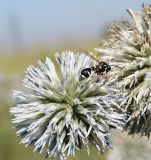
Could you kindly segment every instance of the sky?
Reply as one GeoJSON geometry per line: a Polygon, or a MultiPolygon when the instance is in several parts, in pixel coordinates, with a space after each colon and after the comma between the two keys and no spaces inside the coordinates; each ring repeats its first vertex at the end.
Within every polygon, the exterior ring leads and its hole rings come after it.
{"type": "Polygon", "coordinates": [[[63,43],[66,41],[71,43],[78,43],[78,41],[84,41],[89,42],[97,40],[105,27],[112,22],[118,20],[122,17],[128,17],[126,10],[128,8],[132,8],[136,10],[140,10],[142,3],[151,4],[151,0],[21,0],[0,0],[0,48],[8,47],[17,43],[23,44],[28,46],[35,43],[45,43],[51,46],[56,46],[63,43]]]}

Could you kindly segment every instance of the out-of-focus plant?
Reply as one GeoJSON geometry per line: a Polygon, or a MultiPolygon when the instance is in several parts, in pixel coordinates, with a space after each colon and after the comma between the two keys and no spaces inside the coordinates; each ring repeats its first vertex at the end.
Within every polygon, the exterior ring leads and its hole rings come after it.
{"type": "Polygon", "coordinates": [[[113,77],[121,91],[122,96],[127,100],[123,102],[122,107],[129,113],[129,117],[126,124],[125,129],[128,130],[128,133],[134,135],[132,134],[138,133],[142,135],[150,136],[151,128],[151,5],[142,5],[142,12],[136,12],[131,9],[128,9],[128,12],[133,20],[131,21],[124,19],[119,22],[115,22],[110,29],[109,38],[101,43],[101,46],[95,50],[101,53],[104,58],[109,58],[112,65],[116,66],[116,68],[113,72],[113,77]]]}
{"type": "Polygon", "coordinates": [[[14,123],[17,130],[17,135],[22,137],[21,143],[28,145],[34,144],[35,151],[40,152],[45,151],[45,157],[55,157],[61,160],[65,160],[70,155],[75,156],[76,150],[81,150],[86,148],[89,153],[89,143],[93,143],[101,154],[106,146],[111,147],[111,142],[109,137],[110,133],[110,128],[121,128],[125,122],[125,116],[121,112],[114,96],[115,90],[107,87],[105,80],[96,78],[96,75],[79,81],[81,70],[93,64],[95,62],[91,58],[83,54],[75,54],[71,52],[65,52],[60,55],[56,53],[56,59],[59,65],[59,70],[57,73],[56,71],[54,63],[47,57],[45,63],[38,61],[39,67],[31,66],[27,68],[26,75],[23,84],[27,89],[23,92],[15,91],[13,95],[16,101],[16,106],[10,109],[11,114],[13,117],[12,122],[14,123]]]}

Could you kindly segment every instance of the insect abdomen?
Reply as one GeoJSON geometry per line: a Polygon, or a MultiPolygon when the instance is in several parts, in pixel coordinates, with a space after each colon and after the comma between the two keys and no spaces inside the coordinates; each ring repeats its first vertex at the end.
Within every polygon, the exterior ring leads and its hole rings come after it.
{"type": "Polygon", "coordinates": [[[86,68],[81,71],[80,79],[84,79],[90,77],[91,73],[91,68],[86,68]]]}

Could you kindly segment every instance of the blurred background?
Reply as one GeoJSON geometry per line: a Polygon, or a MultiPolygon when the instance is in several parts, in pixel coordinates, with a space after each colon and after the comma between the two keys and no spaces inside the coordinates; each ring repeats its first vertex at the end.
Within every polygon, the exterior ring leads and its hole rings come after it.
{"type": "MultiPolygon", "coordinates": [[[[20,138],[16,137],[15,131],[12,127],[9,111],[9,107],[13,107],[14,104],[12,98],[12,90],[20,90],[22,81],[26,67],[32,64],[35,66],[37,59],[44,60],[46,55],[53,58],[55,51],[60,52],[66,50],[72,50],[77,52],[79,47],[89,51],[98,46],[100,42],[100,40],[106,36],[106,31],[111,23],[124,17],[128,17],[126,10],[128,8],[132,8],[140,11],[142,3],[151,3],[151,0],[127,0],[123,1],[119,0],[62,0],[28,0],[24,1],[16,0],[0,0],[0,160],[44,160],[43,156],[33,152],[31,147],[26,148],[22,145],[19,144],[20,138]]],[[[151,152],[151,140],[148,141],[147,138],[141,138],[137,136],[133,137],[127,136],[126,133],[113,133],[113,143],[114,149],[112,150],[106,151],[104,155],[99,156],[93,147],[89,156],[85,153],[78,152],[76,159],[83,160],[115,160],[150,160],[151,152]]]]}

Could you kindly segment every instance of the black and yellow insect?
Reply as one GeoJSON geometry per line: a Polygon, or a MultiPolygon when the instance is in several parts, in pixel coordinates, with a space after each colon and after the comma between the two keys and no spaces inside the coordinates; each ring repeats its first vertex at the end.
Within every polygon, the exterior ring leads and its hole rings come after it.
{"type": "Polygon", "coordinates": [[[82,49],[80,49],[80,51],[88,56],[97,62],[97,64],[92,66],[88,68],[84,68],[81,72],[80,76],[80,80],[90,77],[92,73],[93,72],[98,75],[104,75],[104,73],[106,73],[110,71],[111,71],[111,67],[108,63],[103,61],[99,61],[98,59],[88,52],[82,49]]]}

